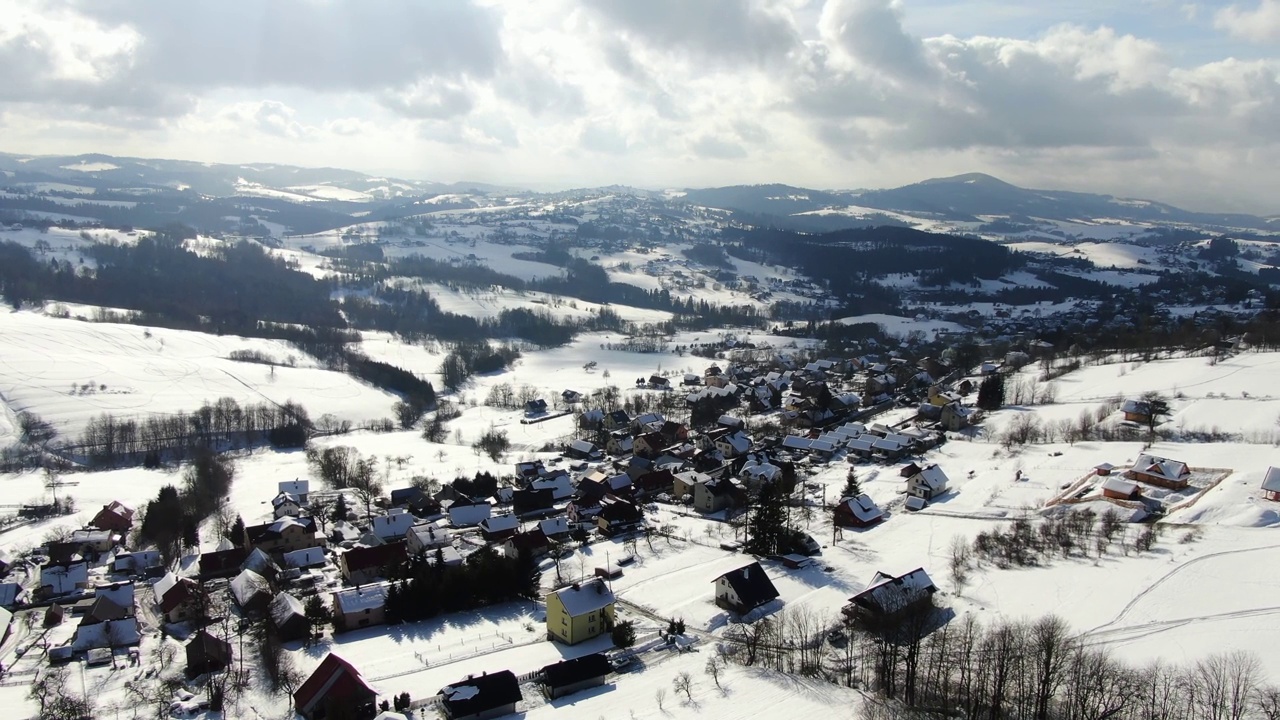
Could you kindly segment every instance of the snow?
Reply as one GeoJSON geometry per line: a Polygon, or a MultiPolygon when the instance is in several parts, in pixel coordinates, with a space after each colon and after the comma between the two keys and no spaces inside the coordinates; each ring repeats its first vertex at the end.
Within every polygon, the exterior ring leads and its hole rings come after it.
{"type": "Polygon", "coordinates": [[[851,325],[863,323],[874,323],[890,336],[902,338],[915,331],[923,332],[927,339],[939,332],[960,332],[966,329],[956,323],[942,320],[917,319],[885,314],[878,313],[840,318],[835,322],[845,325],[851,325]]]}
{"type": "Polygon", "coordinates": [[[81,162],[71,165],[61,166],[61,169],[90,173],[120,169],[120,166],[107,162],[81,162]]]}
{"type": "Polygon", "coordinates": [[[146,413],[190,412],[221,397],[231,397],[243,404],[294,400],[303,404],[314,418],[329,412],[356,423],[388,416],[397,397],[361,383],[344,374],[322,369],[307,357],[283,342],[109,323],[94,323],[47,317],[33,312],[0,312],[0,333],[5,339],[5,352],[0,368],[0,397],[11,411],[32,411],[54,425],[64,437],[78,436],[90,419],[103,413],[136,417],[146,413]],[[255,350],[282,361],[294,356],[297,367],[250,364],[226,359],[233,350],[255,350]]]}

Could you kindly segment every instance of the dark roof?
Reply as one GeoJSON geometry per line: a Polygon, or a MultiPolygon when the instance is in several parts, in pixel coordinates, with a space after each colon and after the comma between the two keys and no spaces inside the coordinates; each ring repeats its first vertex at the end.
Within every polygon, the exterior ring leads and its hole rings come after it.
{"type": "Polygon", "coordinates": [[[443,687],[438,694],[443,695],[442,703],[451,717],[465,716],[477,714],[518,702],[523,698],[516,676],[509,670],[503,670],[495,673],[471,677],[443,687]],[[465,688],[475,689],[456,692],[465,688]]]}
{"type": "Polygon", "coordinates": [[[566,660],[545,666],[542,670],[544,684],[553,688],[573,685],[594,678],[605,676],[612,670],[608,659],[603,653],[594,653],[577,658],[566,660]]]}
{"type": "Polygon", "coordinates": [[[199,630],[185,647],[189,663],[194,659],[210,659],[218,661],[225,665],[231,661],[231,644],[214,636],[205,630],[199,630]]]}
{"type": "Polygon", "coordinates": [[[199,565],[201,574],[206,575],[226,573],[233,573],[238,574],[241,566],[249,554],[247,550],[240,548],[232,548],[227,550],[204,553],[200,556],[199,565]]]}
{"type": "Polygon", "coordinates": [[[722,575],[738,596],[743,606],[750,608],[755,608],[778,597],[779,593],[758,562],[754,562],[748,565],[729,572],[722,575]]]}
{"type": "Polygon", "coordinates": [[[82,625],[88,625],[127,618],[132,616],[132,608],[127,609],[105,596],[99,596],[95,600],[81,622],[82,625]]]}
{"type": "Polygon", "coordinates": [[[402,541],[369,547],[357,547],[353,548],[342,555],[342,560],[348,572],[352,572],[372,568],[381,568],[405,562],[407,558],[405,545],[402,541]]]}
{"type": "Polygon", "coordinates": [[[892,615],[931,596],[936,591],[936,587],[926,572],[921,567],[908,573],[895,577],[878,571],[866,589],[851,598],[851,602],[860,607],[882,615],[892,615]]]}
{"type": "Polygon", "coordinates": [[[533,490],[515,490],[512,497],[513,511],[517,514],[548,509],[554,506],[554,491],[549,488],[533,490]]]}
{"type": "Polygon", "coordinates": [[[376,698],[376,691],[367,684],[356,669],[348,662],[330,652],[313,673],[294,693],[295,706],[298,711],[307,713],[327,696],[332,695],[339,698],[366,696],[372,699],[376,698]]]}
{"type": "Polygon", "coordinates": [[[409,503],[422,497],[424,494],[419,487],[410,487],[391,490],[390,495],[391,505],[396,506],[409,503]]]}

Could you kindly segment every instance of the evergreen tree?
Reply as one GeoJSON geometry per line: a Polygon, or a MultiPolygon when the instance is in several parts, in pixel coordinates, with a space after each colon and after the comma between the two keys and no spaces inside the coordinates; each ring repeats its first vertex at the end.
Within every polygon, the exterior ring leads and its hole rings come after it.
{"type": "Polygon", "coordinates": [[[311,625],[311,637],[317,639],[322,635],[324,626],[330,622],[332,613],[318,595],[310,595],[304,603],[304,614],[311,625]]]}
{"type": "Polygon", "coordinates": [[[611,637],[613,642],[616,647],[625,649],[634,645],[636,638],[636,633],[633,621],[622,621],[614,626],[611,632],[611,637]]]}
{"type": "Polygon", "coordinates": [[[850,498],[855,498],[863,493],[856,475],[856,471],[851,468],[848,473],[846,479],[846,483],[842,492],[841,499],[850,498]]]}
{"type": "Polygon", "coordinates": [[[979,387],[977,405],[981,409],[990,411],[999,409],[1005,402],[1005,387],[1003,375],[994,374],[984,379],[979,387]]]}
{"type": "Polygon", "coordinates": [[[783,493],[777,483],[767,482],[762,485],[749,510],[750,514],[747,528],[748,538],[745,545],[747,552],[757,555],[776,555],[785,544],[784,540],[787,533],[783,493]]]}
{"type": "Polygon", "coordinates": [[[334,523],[346,521],[348,516],[349,512],[344,493],[338,493],[332,510],[331,519],[334,523]]]}
{"type": "Polygon", "coordinates": [[[241,516],[237,515],[229,531],[228,539],[237,546],[242,545],[245,541],[245,524],[241,516]]]}

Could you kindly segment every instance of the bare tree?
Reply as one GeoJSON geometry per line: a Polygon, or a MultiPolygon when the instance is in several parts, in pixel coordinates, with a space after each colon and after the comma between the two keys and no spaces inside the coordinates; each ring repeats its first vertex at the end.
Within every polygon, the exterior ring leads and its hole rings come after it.
{"type": "Polygon", "coordinates": [[[721,689],[720,680],[720,675],[724,667],[724,659],[717,656],[713,656],[706,661],[705,672],[712,677],[717,689],[721,689]]]}
{"type": "Polygon", "coordinates": [[[950,547],[950,562],[949,567],[953,585],[956,595],[962,595],[964,587],[968,584],[971,558],[971,547],[963,536],[953,536],[950,547]]]}
{"type": "Polygon", "coordinates": [[[660,710],[662,710],[663,706],[667,693],[666,688],[660,687],[655,690],[655,699],[660,710]]]}
{"type": "Polygon", "coordinates": [[[687,700],[691,701],[692,676],[687,671],[677,674],[673,680],[673,684],[675,692],[685,692],[687,700]]]}

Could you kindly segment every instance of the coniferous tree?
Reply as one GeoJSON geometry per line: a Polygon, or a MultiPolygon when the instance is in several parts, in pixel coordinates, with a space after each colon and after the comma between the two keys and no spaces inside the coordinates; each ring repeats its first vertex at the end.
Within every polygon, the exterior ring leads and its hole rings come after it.
{"type": "Polygon", "coordinates": [[[852,467],[848,473],[846,479],[846,483],[842,492],[841,499],[856,497],[863,493],[855,471],[852,467]]]}
{"type": "Polygon", "coordinates": [[[977,405],[981,409],[990,411],[999,409],[1005,402],[1005,387],[1003,375],[993,374],[985,379],[979,387],[977,405]]]}
{"type": "Polygon", "coordinates": [[[762,485],[749,510],[750,514],[748,522],[748,538],[745,546],[747,551],[756,555],[776,555],[785,547],[787,532],[783,493],[777,483],[767,482],[762,485]]]}

